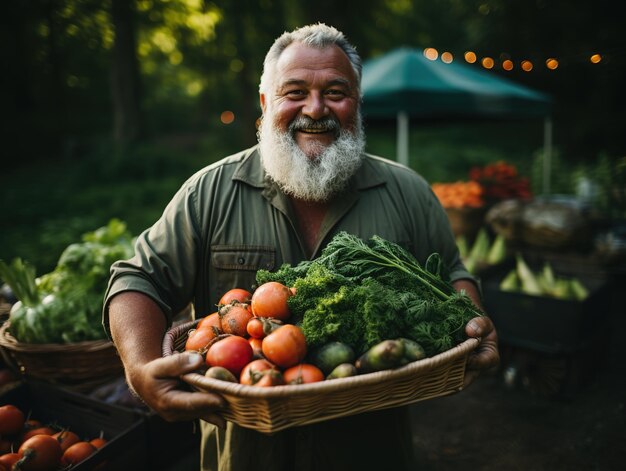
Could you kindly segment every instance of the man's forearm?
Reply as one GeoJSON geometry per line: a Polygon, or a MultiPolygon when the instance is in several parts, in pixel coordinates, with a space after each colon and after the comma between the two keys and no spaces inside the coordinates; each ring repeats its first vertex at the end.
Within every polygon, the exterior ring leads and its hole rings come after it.
{"type": "Polygon", "coordinates": [[[119,294],[112,299],[109,305],[109,321],[112,339],[116,346],[126,370],[128,379],[132,382],[132,375],[133,367],[140,366],[154,359],[162,356],[161,346],[166,327],[166,319],[160,308],[152,299],[138,292],[125,292],[119,294]]]}

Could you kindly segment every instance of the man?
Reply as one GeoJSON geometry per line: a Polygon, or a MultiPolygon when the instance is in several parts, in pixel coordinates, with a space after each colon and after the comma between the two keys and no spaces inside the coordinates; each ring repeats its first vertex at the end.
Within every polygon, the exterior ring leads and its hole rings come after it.
{"type": "MultiPolygon", "coordinates": [[[[221,294],[234,287],[251,288],[256,271],[316,257],[332,236],[342,229],[366,239],[376,234],[407,247],[422,263],[431,252],[440,253],[450,269],[455,289],[464,291],[478,304],[479,294],[472,277],[463,267],[445,214],[426,182],[411,170],[389,161],[364,154],[364,139],[359,110],[361,63],[356,51],[336,29],[320,24],[301,28],[278,38],[266,56],[259,95],[263,114],[259,131],[259,145],[213,164],[191,177],[173,198],[159,221],[139,237],[135,258],[114,264],[105,303],[104,323],[120,353],[130,387],[150,406],[168,420],[201,419],[203,436],[202,469],[301,469],[412,469],[412,436],[406,407],[369,413],[266,435],[225,423],[218,411],[225,404],[219,395],[185,391],[177,377],[202,366],[201,356],[190,354],[161,358],[161,341],[174,313],[192,302],[198,317],[212,313],[221,294]]],[[[468,335],[483,339],[469,361],[468,383],[480,369],[492,367],[498,362],[496,333],[487,316],[471,320],[466,329],[468,335]]]]}

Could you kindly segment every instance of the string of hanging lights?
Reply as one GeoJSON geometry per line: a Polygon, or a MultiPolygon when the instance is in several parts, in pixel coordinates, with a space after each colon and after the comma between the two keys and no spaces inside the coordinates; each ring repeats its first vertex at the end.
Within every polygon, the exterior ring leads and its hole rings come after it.
{"type": "MultiPolygon", "coordinates": [[[[480,58],[474,51],[466,51],[461,55],[464,61],[471,64],[477,63],[486,69],[492,69],[499,67],[506,71],[512,71],[517,67],[525,72],[530,72],[538,67],[537,63],[529,59],[522,59],[518,61],[512,60],[509,55],[505,53],[501,54],[498,60],[488,56],[480,58]]],[[[446,51],[440,53],[436,48],[428,47],[423,50],[424,56],[430,60],[435,60],[439,59],[445,63],[452,63],[455,59],[453,53],[446,51]]],[[[590,64],[595,65],[600,64],[606,59],[603,54],[597,52],[587,56],[584,60],[590,64]]],[[[559,68],[560,62],[558,58],[554,57],[548,57],[543,62],[544,67],[550,70],[555,70],[559,68]]]]}

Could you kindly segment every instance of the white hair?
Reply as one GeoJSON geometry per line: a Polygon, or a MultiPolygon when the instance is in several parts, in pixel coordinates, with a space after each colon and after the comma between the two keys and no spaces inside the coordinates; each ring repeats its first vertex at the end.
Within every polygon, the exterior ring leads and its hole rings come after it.
{"type": "Polygon", "coordinates": [[[318,23],[298,28],[290,32],[285,32],[277,38],[269,50],[264,60],[263,71],[260,81],[259,90],[262,93],[267,93],[272,82],[277,62],[283,51],[290,45],[296,42],[320,49],[324,49],[330,46],[335,45],[342,49],[347,56],[357,79],[357,89],[360,96],[360,87],[362,72],[362,64],[361,59],[354,46],[350,44],[342,32],[331,26],[328,26],[322,23],[318,23]]]}

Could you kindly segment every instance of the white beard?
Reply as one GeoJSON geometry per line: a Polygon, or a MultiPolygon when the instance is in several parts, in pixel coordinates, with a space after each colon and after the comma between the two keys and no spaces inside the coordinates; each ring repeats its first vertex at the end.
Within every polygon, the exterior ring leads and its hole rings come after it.
{"type": "MultiPolygon", "coordinates": [[[[326,201],[346,187],[349,180],[356,172],[362,163],[362,155],[365,145],[361,116],[357,114],[354,133],[341,128],[338,138],[329,146],[320,145],[318,149],[312,150],[316,155],[309,157],[300,148],[294,138],[295,129],[299,126],[306,127],[314,127],[313,121],[307,118],[301,117],[290,124],[289,129],[285,132],[280,131],[273,123],[271,114],[267,114],[261,121],[258,133],[259,149],[264,169],[286,194],[302,200],[319,202],[326,201]]],[[[332,129],[340,129],[339,124],[332,119],[324,124],[332,129]]]]}

